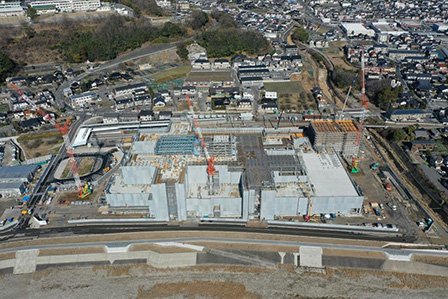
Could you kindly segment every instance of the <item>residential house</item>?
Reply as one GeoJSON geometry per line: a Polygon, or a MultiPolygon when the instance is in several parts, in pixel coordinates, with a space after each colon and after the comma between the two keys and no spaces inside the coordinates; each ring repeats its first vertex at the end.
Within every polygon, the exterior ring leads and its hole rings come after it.
{"type": "Polygon", "coordinates": [[[76,95],[73,95],[69,97],[71,104],[72,107],[75,108],[85,107],[90,104],[97,100],[98,100],[98,95],[94,92],[87,92],[76,95]]]}
{"type": "Polygon", "coordinates": [[[150,121],[154,119],[154,112],[151,110],[141,110],[139,113],[139,120],[142,121],[150,121]]]}
{"type": "Polygon", "coordinates": [[[414,152],[433,151],[435,148],[435,141],[433,140],[415,140],[411,141],[411,151],[414,152]]]}

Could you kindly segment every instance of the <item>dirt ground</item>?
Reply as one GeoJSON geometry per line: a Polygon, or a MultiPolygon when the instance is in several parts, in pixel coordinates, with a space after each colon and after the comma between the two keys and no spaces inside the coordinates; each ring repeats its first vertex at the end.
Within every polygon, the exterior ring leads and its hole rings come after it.
{"type": "Polygon", "coordinates": [[[45,131],[43,132],[37,132],[22,134],[17,140],[20,144],[24,151],[27,159],[33,158],[50,154],[55,154],[59,149],[63,141],[61,134],[59,132],[51,131],[45,131]]]}
{"type": "Polygon", "coordinates": [[[431,276],[386,273],[381,271],[367,271],[347,269],[337,270],[331,269],[321,272],[296,272],[290,267],[282,267],[268,270],[256,267],[210,266],[195,267],[180,269],[157,269],[142,264],[138,265],[126,265],[62,268],[50,268],[31,274],[22,275],[4,274],[1,278],[0,298],[159,298],[410,298],[445,298],[447,289],[446,278],[431,276]]]}
{"type": "Polygon", "coordinates": [[[349,64],[345,58],[345,55],[343,49],[345,42],[333,42],[328,46],[330,47],[322,49],[322,53],[323,51],[333,63],[335,67],[339,67],[348,70],[353,70],[357,69],[355,68],[350,64],[349,64]]]}
{"type": "Polygon", "coordinates": [[[274,82],[265,83],[265,91],[274,91],[278,93],[278,103],[281,110],[303,111],[311,109],[312,110],[317,108],[316,103],[311,93],[311,89],[305,89],[303,83],[299,78],[302,75],[295,76],[291,82],[274,82]]]}
{"type": "MultiPolygon", "coordinates": [[[[92,157],[85,157],[81,159],[81,160],[78,164],[78,172],[80,176],[86,175],[90,173],[96,161],[96,159],[92,157]]],[[[69,163],[68,162],[61,176],[63,178],[71,177],[70,171],[71,167],[69,163]]]]}

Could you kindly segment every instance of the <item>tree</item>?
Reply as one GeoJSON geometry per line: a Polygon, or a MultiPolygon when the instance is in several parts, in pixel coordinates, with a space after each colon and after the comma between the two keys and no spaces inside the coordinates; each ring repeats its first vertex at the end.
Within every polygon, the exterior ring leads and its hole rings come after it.
{"type": "Polygon", "coordinates": [[[27,16],[32,20],[36,20],[34,19],[38,16],[37,11],[37,10],[29,5],[28,4],[27,11],[27,16]]]}
{"type": "Polygon", "coordinates": [[[209,22],[209,18],[207,14],[205,12],[198,10],[196,10],[192,12],[191,16],[190,25],[192,29],[197,30],[201,29],[202,28],[209,22]]]}
{"type": "Polygon", "coordinates": [[[376,97],[376,100],[377,104],[381,109],[388,110],[392,104],[396,103],[399,97],[399,95],[402,91],[402,86],[396,87],[398,88],[393,88],[389,85],[378,93],[376,97]]]}
{"type": "Polygon", "coordinates": [[[179,57],[183,60],[188,60],[188,55],[189,53],[187,49],[185,44],[183,43],[181,43],[177,45],[177,50],[176,52],[179,57]]]}
{"type": "Polygon", "coordinates": [[[221,27],[225,28],[236,27],[237,27],[236,23],[231,15],[225,12],[214,10],[211,15],[211,17],[217,21],[221,27]]]}
{"type": "Polygon", "coordinates": [[[338,88],[347,88],[352,84],[354,84],[353,88],[359,88],[359,77],[357,73],[338,67],[336,67],[333,72],[332,75],[332,80],[338,88]]]}
{"type": "Polygon", "coordinates": [[[397,129],[393,131],[392,137],[393,141],[398,142],[399,142],[403,141],[408,138],[408,136],[405,132],[405,131],[401,129],[397,129]]]}
{"type": "Polygon", "coordinates": [[[303,43],[307,43],[309,39],[309,34],[304,28],[300,26],[301,27],[296,28],[293,33],[292,35],[292,39],[295,40],[297,40],[303,43]]]}
{"type": "Polygon", "coordinates": [[[0,82],[4,82],[7,76],[13,74],[17,66],[17,64],[4,53],[0,51],[0,82]]]}
{"type": "Polygon", "coordinates": [[[252,55],[264,54],[270,51],[270,44],[261,33],[257,32],[234,28],[220,28],[212,30],[206,31],[201,34],[198,39],[198,43],[202,46],[206,48],[207,52],[210,57],[226,57],[241,53],[252,55]]]}

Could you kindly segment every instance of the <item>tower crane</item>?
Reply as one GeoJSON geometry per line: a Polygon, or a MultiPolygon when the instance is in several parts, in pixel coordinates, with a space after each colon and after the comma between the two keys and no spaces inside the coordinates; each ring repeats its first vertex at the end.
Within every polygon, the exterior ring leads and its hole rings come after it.
{"type": "Polygon", "coordinates": [[[363,131],[364,129],[364,124],[366,116],[366,112],[368,109],[368,103],[369,105],[368,99],[366,95],[365,80],[365,67],[364,52],[364,48],[361,51],[361,103],[363,108],[360,116],[359,123],[358,131],[356,135],[355,143],[358,148],[358,153],[352,157],[352,162],[351,173],[358,173],[359,171],[360,150],[363,131]]]}
{"type": "Polygon", "coordinates": [[[206,159],[207,163],[207,172],[209,179],[210,182],[211,180],[215,174],[216,170],[214,165],[215,159],[215,157],[210,156],[201,130],[197,116],[194,111],[192,102],[189,96],[187,94],[186,99],[187,103],[191,114],[196,137],[199,141],[204,152],[204,155],[206,159]]]}
{"type": "Polygon", "coordinates": [[[15,91],[19,95],[19,99],[24,101],[34,109],[37,113],[43,117],[44,121],[46,121],[53,125],[61,134],[63,138],[63,142],[67,153],[70,170],[74,179],[80,198],[86,198],[91,192],[91,187],[87,184],[83,186],[78,171],[78,166],[76,160],[74,156],[74,150],[69,139],[68,133],[70,128],[71,121],[68,119],[65,123],[61,124],[56,122],[53,116],[47,112],[36,105],[16,84],[9,84],[9,87],[15,91]]]}

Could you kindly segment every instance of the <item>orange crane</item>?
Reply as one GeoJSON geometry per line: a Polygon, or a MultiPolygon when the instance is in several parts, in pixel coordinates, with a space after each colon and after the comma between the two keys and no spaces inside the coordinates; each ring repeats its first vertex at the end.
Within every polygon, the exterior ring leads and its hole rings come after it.
{"type": "Polygon", "coordinates": [[[17,85],[13,84],[9,84],[9,87],[15,91],[19,95],[19,99],[24,101],[32,107],[37,113],[43,117],[43,119],[53,125],[61,134],[63,138],[64,145],[67,153],[71,172],[73,176],[77,189],[81,198],[85,198],[87,196],[83,190],[84,189],[78,171],[78,166],[76,160],[74,156],[74,150],[69,139],[68,133],[70,126],[72,120],[68,119],[62,124],[56,122],[52,115],[47,112],[36,105],[17,85]]]}
{"type": "Polygon", "coordinates": [[[215,157],[210,156],[204,139],[202,133],[197,116],[194,111],[193,105],[191,100],[189,96],[187,94],[186,99],[187,103],[189,107],[189,110],[192,116],[193,124],[195,132],[196,137],[199,141],[204,152],[204,155],[206,159],[207,163],[207,173],[209,177],[210,178],[214,176],[216,171],[214,164],[215,160],[215,157]]]}
{"type": "Polygon", "coordinates": [[[352,157],[352,166],[351,173],[358,173],[359,171],[360,149],[363,131],[364,129],[364,124],[366,116],[366,112],[368,108],[369,101],[366,95],[365,80],[365,69],[364,52],[364,48],[361,51],[361,102],[363,109],[359,120],[359,124],[358,131],[356,136],[355,143],[358,147],[358,151],[357,155],[352,157]]]}

